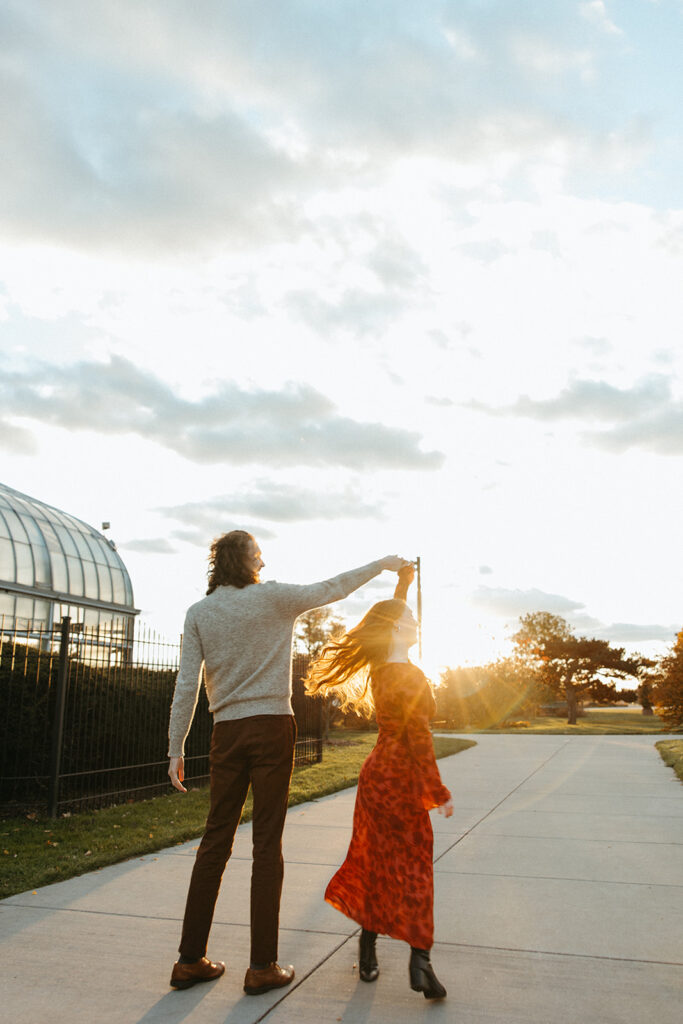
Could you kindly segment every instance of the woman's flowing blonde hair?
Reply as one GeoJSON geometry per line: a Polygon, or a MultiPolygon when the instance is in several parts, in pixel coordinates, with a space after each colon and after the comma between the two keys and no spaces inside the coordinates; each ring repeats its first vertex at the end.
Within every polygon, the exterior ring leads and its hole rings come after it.
{"type": "Polygon", "coordinates": [[[374,702],[370,682],[372,674],[378,667],[386,662],[394,626],[407,607],[403,600],[396,598],[375,603],[357,625],[341,636],[330,640],[323,649],[321,655],[310,667],[304,683],[307,694],[323,696],[333,693],[340,701],[340,710],[351,710],[370,717],[374,711],[374,702]]]}

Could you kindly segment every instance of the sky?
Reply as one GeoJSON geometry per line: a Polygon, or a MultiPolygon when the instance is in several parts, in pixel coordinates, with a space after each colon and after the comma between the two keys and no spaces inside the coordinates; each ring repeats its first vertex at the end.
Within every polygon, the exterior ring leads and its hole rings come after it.
{"type": "MultiPolygon", "coordinates": [[[[129,570],[141,619],[171,638],[181,630],[186,607],[205,594],[208,543],[227,529],[245,528],[257,536],[266,562],[263,579],[318,581],[392,552],[422,560],[424,668],[478,664],[507,653],[520,614],[544,610],[563,616],[577,632],[650,654],[664,653],[681,627],[683,398],[683,117],[683,0],[255,0],[1,0],[0,10],[0,480],[109,532],[129,570]]],[[[336,609],[353,623],[374,601],[392,595],[394,578],[385,573],[336,609]]]]}

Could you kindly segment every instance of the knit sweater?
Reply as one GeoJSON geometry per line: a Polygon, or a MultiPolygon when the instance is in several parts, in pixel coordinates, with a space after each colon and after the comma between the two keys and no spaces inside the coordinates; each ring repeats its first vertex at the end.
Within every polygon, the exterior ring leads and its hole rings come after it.
{"type": "Polygon", "coordinates": [[[344,598],[383,571],[380,560],[321,582],[307,585],[296,585],[273,582],[252,584],[240,589],[232,586],[220,586],[209,595],[189,608],[185,620],[180,668],[174,693],[169,726],[169,757],[182,756],[199,695],[202,663],[205,668],[205,685],[214,722],[264,715],[291,715],[291,654],[294,623],[298,616],[307,611],[344,598]]]}

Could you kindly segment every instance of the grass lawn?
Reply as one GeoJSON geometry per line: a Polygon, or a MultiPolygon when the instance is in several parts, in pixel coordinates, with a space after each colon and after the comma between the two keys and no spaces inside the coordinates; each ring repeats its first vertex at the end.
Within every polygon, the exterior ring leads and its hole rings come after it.
{"type": "MultiPolygon", "coordinates": [[[[120,805],[52,820],[31,816],[0,821],[0,898],[62,880],[136,856],[140,856],[196,838],[202,834],[208,808],[208,788],[191,790],[189,779],[187,795],[175,792],[146,801],[120,805]]],[[[340,731],[325,748],[321,764],[295,769],[291,784],[289,804],[293,806],[355,785],[363,761],[376,742],[376,733],[340,731]]],[[[474,745],[474,741],[445,737],[434,737],[436,757],[449,756],[474,745]]],[[[249,796],[242,820],[251,819],[251,800],[249,796]]]]}
{"type": "Polygon", "coordinates": [[[649,734],[670,733],[674,731],[666,726],[658,716],[644,716],[640,711],[620,709],[601,708],[588,710],[584,717],[579,718],[576,725],[568,725],[565,718],[549,717],[541,717],[529,720],[529,725],[506,728],[480,729],[471,728],[437,731],[472,734],[480,733],[497,734],[528,734],[532,733],[553,734],[649,734]]]}
{"type": "Polygon", "coordinates": [[[658,741],[655,745],[666,764],[673,768],[681,781],[683,781],[683,739],[679,740],[658,741]]]}

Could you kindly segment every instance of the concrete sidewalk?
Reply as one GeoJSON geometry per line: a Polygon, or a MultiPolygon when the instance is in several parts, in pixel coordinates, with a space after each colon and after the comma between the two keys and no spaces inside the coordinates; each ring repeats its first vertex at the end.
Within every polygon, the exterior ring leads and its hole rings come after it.
{"type": "Polygon", "coordinates": [[[563,1024],[679,1024],[683,1016],[683,787],[655,750],[653,736],[476,736],[478,746],[439,763],[444,781],[452,789],[457,813],[447,821],[434,813],[436,906],[435,969],[450,993],[444,1003],[429,1003],[408,988],[406,945],[386,939],[378,940],[381,978],[370,986],[357,981],[357,926],[322,902],[324,886],[343,858],[350,837],[354,789],[290,810],[285,835],[286,871],[281,920],[280,962],[296,964],[297,978],[290,988],[251,998],[241,992],[249,945],[250,825],[241,827],[217,907],[208,955],[228,963],[224,978],[180,993],[168,988],[196,842],[7,899],[0,904],[1,1014],[9,1024],[100,1022],[122,1024],[243,1024],[260,1021],[303,1024],[437,1021],[563,1024]]]}

